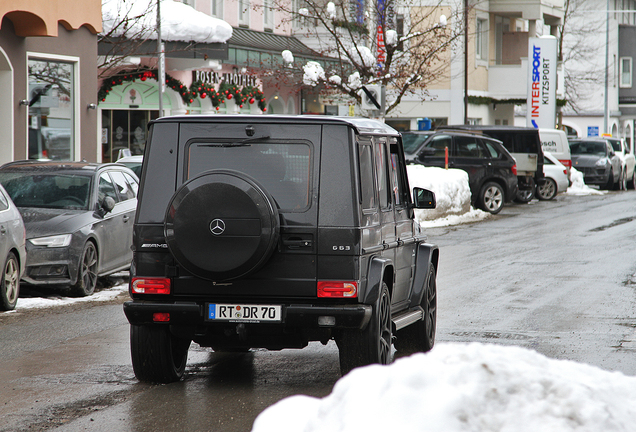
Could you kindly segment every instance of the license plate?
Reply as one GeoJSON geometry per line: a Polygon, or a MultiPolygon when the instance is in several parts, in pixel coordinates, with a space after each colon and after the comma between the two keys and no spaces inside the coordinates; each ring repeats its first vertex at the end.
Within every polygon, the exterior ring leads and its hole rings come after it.
{"type": "Polygon", "coordinates": [[[216,321],[241,322],[251,322],[255,323],[262,322],[281,322],[282,308],[280,305],[250,305],[228,304],[208,304],[208,319],[216,321]]]}

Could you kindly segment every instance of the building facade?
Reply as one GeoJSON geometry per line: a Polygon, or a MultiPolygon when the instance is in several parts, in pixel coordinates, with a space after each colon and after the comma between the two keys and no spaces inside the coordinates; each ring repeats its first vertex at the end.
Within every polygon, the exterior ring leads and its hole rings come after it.
{"type": "Polygon", "coordinates": [[[73,3],[67,0],[20,0],[0,2],[0,83],[4,89],[0,96],[0,121],[3,132],[0,136],[0,163],[21,159],[47,158],[51,159],[96,161],[98,152],[97,141],[97,113],[95,109],[97,101],[96,59],[97,35],[101,30],[101,0],[87,0],[82,2],[82,7],[70,7],[73,3]]]}
{"type": "MultiPolygon", "coordinates": [[[[123,150],[129,149],[132,154],[142,154],[148,122],[160,115],[159,98],[161,93],[163,115],[218,114],[297,114],[308,112],[314,107],[305,100],[298,78],[286,72],[282,51],[294,52],[295,61],[304,62],[310,59],[321,61],[318,55],[290,34],[290,25],[285,24],[288,20],[277,11],[269,7],[267,0],[258,2],[207,0],[188,0],[183,2],[197,12],[222,21],[232,27],[232,35],[222,43],[198,42],[191,44],[165,38],[165,57],[166,89],[160,93],[157,79],[158,61],[156,41],[144,50],[141,46],[125,65],[100,80],[99,125],[102,151],[98,158],[102,162],[116,160],[123,150]]],[[[105,55],[112,47],[100,44],[100,55],[105,55]]]]}

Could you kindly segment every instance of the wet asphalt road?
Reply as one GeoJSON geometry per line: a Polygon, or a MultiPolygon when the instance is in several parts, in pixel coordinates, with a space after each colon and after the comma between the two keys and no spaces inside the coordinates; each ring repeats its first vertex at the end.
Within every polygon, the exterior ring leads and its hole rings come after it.
{"type": "MultiPolygon", "coordinates": [[[[636,376],[636,238],[636,191],[612,192],[605,196],[559,196],[555,201],[507,206],[501,214],[479,223],[454,227],[428,229],[429,240],[440,245],[438,342],[484,342],[527,347],[554,358],[575,360],[636,376]]],[[[149,385],[136,382],[129,359],[128,327],[120,304],[127,298],[125,294],[109,303],[78,304],[42,310],[26,310],[0,316],[0,431],[158,431],[181,430],[206,431],[249,431],[255,417],[266,407],[289,395],[302,394],[320,397],[327,395],[340,376],[336,344],[312,344],[307,349],[270,352],[261,350],[245,354],[222,354],[192,346],[184,382],[167,385],[149,385]]]]}

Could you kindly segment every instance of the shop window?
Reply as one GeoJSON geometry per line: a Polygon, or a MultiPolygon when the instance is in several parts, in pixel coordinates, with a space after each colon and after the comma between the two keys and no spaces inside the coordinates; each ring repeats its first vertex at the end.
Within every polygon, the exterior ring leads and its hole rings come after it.
{"type": "Polygon", "coordinates": [[[102,162],[113,162],[118,159],[122,150],[129,149],[133,155],[140,155],[144,152],[147,130],[147,125],[150,120],[158,118],[158,111],[134,110],[102,110],[102,162]]]}
{"type": "Polygon", "coordinates": [[[76,157],[74,151],[75,141],[74,121],[76,116],[74,107],[75,101],[74,89],[75,85],[75,62],[66,62],[62,61],[30,58],[28,62],[28,90],[29,94],[28,123],[28,159],[48,158],[55,160],[72,160],[76,157]]]}

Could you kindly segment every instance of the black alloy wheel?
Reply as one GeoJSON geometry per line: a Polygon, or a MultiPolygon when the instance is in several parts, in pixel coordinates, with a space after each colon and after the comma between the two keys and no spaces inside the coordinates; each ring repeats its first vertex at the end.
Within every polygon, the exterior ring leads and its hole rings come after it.
{"type": "Polygon", "coordinates": [[[418,352],[428,352],[433,348],[435,340],[436,330],[437,299],[436,292],[436,273],[435,268],[431,265],[425,288],[420,305],[423,311],[423,319],[398,331],[395,343],[397,354],[400,358],[418,352]]]}
{"type": "Polygon", "coordinates": [[[391,315],[391,301],[387,284],[382,281],[382,287],[379,297],[373,307],[373,314],[370,322],[364,330],[351,330],[345,331],[336,339],[339,350],[340,368],[343,376],[354,368],[371,364],[389,364],[393,361],[392,346],[393,339],[391,315]]]}
{"type": "Polygon", "coordinates": [[[178,338],[170,333],[169,326],[157,326],[149,325],[143,326],[131,325],[130,337],[132,362],[135,375],[140,381],[156,383],[168,383],[180,381],[184,376],[188,352],[191,340],[178,338]]]}
{"type": "Polygon", "coordinates": [[[13,252],[9,252],[4,267],[0,284],[0,310],[6,311],[15,309],[18,300],[20,288],[20,267],[16,256],[13,252]]]}
{"type": "Polygon", "coordinates": [[[91,241],[87,241],[81,255],[78,268],[78,278],[76,284],[72,286],[71,290],[74,295],[81,297],[89,296],[93,294],[97,284],[98,253],[95,244],[91,241]]]}

